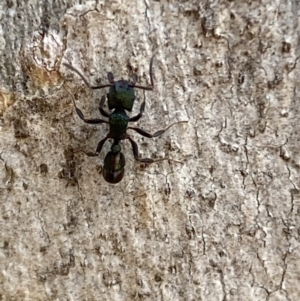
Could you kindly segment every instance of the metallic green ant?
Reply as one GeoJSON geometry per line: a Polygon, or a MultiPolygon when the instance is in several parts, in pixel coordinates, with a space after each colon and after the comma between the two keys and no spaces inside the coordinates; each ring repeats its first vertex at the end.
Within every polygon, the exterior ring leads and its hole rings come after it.
{"type": "Polygon", "coordinates": [[[121,150],[120,141],[125,139],[129,140],[132,146],[134,157],[137,161],[149,164],[155,162],[163,160],[171,160],[167,158],[157,159],[157,160],[149,158],[140,158],[137,144],[127,133],[127,129],[133,130],[145,137],[152,138],[160,136],[168,129],[175,124],[187,122],[188,121],[182,121],[174,123],[163,129],[151,134],[137,127],[128,127],[128,123],[137,121],[142,117],[145,107],[145,99],[141,105],[139,114],[131,118],[126,114],[125,109],[131,113],[135,98],[135,88],[151,91],[154,87],[153,81],[152,68],[154,56],[150,59],[150,77],[151,85],[147,86],[142,86],[136,85],[137,79],[137,75],[133,74],[129,80],[124,80],[114,81],[114,76],[110,71],[107,76],[108,82],[110,83],[98,86],[92,86],[79,71],[69,64],[62,64],[79,75],[85,83],[90,89],[100,89],[110,87],[107,97],[109,110],[113,110],[113,112],[109,113],[103,109],[105,101],[105,96],[102,97],[99,106],[99,110],[102,116],[107,117],[108,121],[101,119],[86,119],[81,110],[77,107],[73,96],[69,93],[71,96],[78,116],[86,123],[91,124],[96,124],[105,123],[109,125],[109,132],[105,138],[98,143],[95,153],[88,155],[93,156],[98,156],[106,140],[110,138],[114,140],[110,150],[105,157],[103,169],[103,176],[106,181],[110,183],[115,184],[121,181],[124,175],[125,169],[125,157],[121,150]]]}

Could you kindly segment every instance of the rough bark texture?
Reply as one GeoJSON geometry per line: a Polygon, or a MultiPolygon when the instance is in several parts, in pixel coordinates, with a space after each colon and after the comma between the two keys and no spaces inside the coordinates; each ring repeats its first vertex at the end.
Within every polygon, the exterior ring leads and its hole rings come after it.
{"type": "Polygon", "coordinates": [[[3,0],[0,5],[1,22],[0,29],[0,112],[1,116],[0,165],[0,300],[243,300],[300,300],[300,221],[299,178],[300,160],[299,51],[299,1],[198,1],[143,1],[139,0],[97,1],[33,1],[3,0]],[[136,124],[152,133],[176,121],[189,120],[188,124],[172,126],[161,138],[149,139],[132,134],[139,145],[141,156],[157,158],[168,157],[183,163],[164,161],[146,166],[135,161],[129,143],[125,141],[122,146],[126,159],[126,173],[122,183],[115,185],[106,183],[101,174],[102,162],[110,147],[108,141],[98,158],[87,157],[82,151],[95,151],[97,143],[107,134],[107,125],[91,126],[79,119],[64,85],[68,88],[86,117],[99,118],[98,102],[108,89],[91,91],[78,76],[63,66],[61,62],[67,62],[80,69],[92,84],[106,83],[108,71],[112,71],[117,79],[137,72],[140,84],[149,84],[149,61],[155,50],[154,71],[155,90],[151,92],[139,91],[132,114],[136,114],[145,94],[146,106],[144,117],[136,124]]]}

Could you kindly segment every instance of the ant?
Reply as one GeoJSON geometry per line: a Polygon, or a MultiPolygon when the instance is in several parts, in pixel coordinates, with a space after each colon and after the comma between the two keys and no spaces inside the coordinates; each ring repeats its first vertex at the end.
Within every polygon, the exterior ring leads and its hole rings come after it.
{"type": "Polygon", "coordinates": [[[130,141],[135,159],[140,162],[150,164],[157,161],[166,160],[166,158],[160,159],[140,158],[137,143],[127,134],[127,130],[130,129],[135,131],[144,137],[153,138],[161,135],[172,126],[179,123],[184,123],[188,121],[181,121],[174,123],[163,129],[151,134],[137,127],[128,126],[128,123],[138,121],[143,115],[145,108],[145,98],[141,105],[139,114],[130,118],[127,114],[125,110],[131,112],[135,98],[135,88],[150,91],[152,91],[154,87],[152,69],[154,56],[151,57],[149,71],[151,84],[148,86],[144,86],[136,85],[137,79],[137,75],[133,74],[129,80],[122,80],[115,81],[112,73],[110,71],[107,75],[108,83],[103,85],[95,86],[91,85],[79,71],[69,64],[63,62],[63,65],[70,69],[80,76],[87,86],[92,90],[110,87],[107,97],[109,110],[114,110],[110,113],[103,109],[105,101],[105,96],[102,97],[99,104],[99,110],[102,116],[107,117],[109,121],[101,119],[86,119],[83,113],[76,105],[74,98],[71,93],[67,90],[71,97],[78,115],[85,123],[92,124],[96,124],[105,123],[109,125],[109,131],[106,137],[98,143],[95,153],[88,155],[93,156],[98,156],[106,140],[110,138],[114,140],[110,150],[105,157],[103,169],[103,176],[106,181],[113,184],[119,183],[123,178],[125,170],[125,157],[121,150],[120,141],[126,139],[130,141]]]}

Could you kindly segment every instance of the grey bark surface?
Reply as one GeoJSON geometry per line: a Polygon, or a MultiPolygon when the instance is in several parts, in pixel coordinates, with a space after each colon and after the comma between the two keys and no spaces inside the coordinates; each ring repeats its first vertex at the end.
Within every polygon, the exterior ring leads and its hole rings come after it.
{"type": "Polygon", "coordinates": [[[300,165],[299,52],[299,19],[300,3],[296,1],[166,1],[120,1],[7,1],[1,4],[0,51],[0,300],[233,300],[298,301],[300,294],[300,226],[299,171],[300,165]],[[187,124],[175,125],[159,138],[149,139],[132,132],[142,157],[161,158],[166,157],[183,162],[163,161],[146,166],[135,161],[129,143],[125,140],[121,145],[126,158],[126,171],[123,181],[116,185],[105,182],[101,174],[103,159],[111,147],[108,141],[97,158],[87,157],[82,151],[92,152],[108,130],[106,125],[92,126],[84,123],[77,115],[66,87],[75,98],[78,106],[88,118],[99,118],[98,103],[108,89],[91,91],[76,74],[63,66],[63,62],[69,63],[83,72],[91,84],[107,83],[107,72],[112,71],[116,79],[127,78],[135,71],[140,85],[149,85],[149,61],[154,52],[154,91],[139,91],[131,116],[138,112],[141,103],[146,96],[146,111],[138,126],[152,133],[174,122],[188,120],[187,124]]]}

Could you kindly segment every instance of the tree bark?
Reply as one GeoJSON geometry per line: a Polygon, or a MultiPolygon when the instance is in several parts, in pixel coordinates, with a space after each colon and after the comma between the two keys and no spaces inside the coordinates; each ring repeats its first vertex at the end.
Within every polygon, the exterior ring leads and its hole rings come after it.
{"type": "Polygon", "coordinates": [[[1,4],[0,59],[0,116],[1,120],[0,161],[0,300],[250,300],[299,300],[300,255],[299,144],[300,121],[299,96],[299,1],[293,1],[175,1],[120,1],[23,1],[7,0],[1,4]],[[146,100],[144,116],[134,125],[153,133],[175,122],[188,121],[171,127],[161,137],[149,139],[128,130],[139,146],[140,156],[156,159],[171,158],[148,165],[135,161],[128,139],[121,143],[126,160],[125,176],[119,184],[108,184],[102,177],[103,161],[112,141],[107,141],[98,157],[88,157],[84,152],[94,152],[98,143],[108,133],[108,125],[86,125],[76,113],[71,96],[87,118],[102,118],[97,107],[101,98],[109,89],[90,90],[80,77],[61,63],[68,63],[81,71],[92,85],[107,84],[107,72],[113,72],[115,80],[138,74],[138,85],[150,85],[149,62],[154,53],[154,91],[136,90],[137,97],[131,117],[138,114],[141,103],[146,100]]]}

